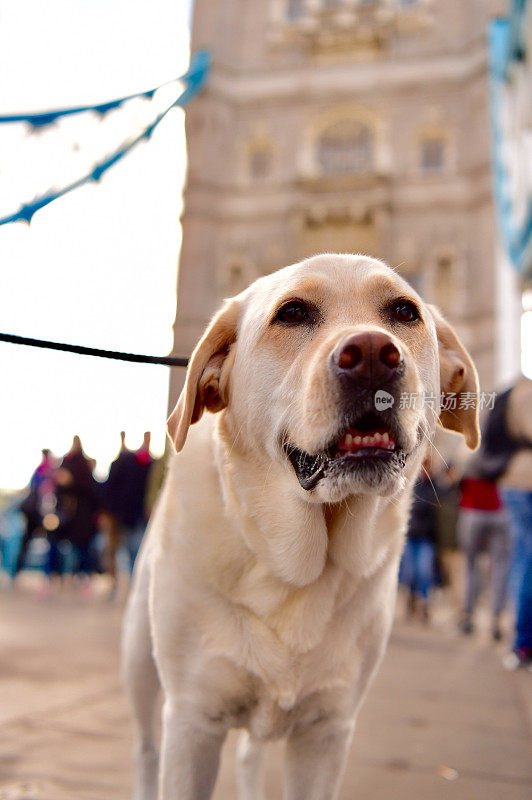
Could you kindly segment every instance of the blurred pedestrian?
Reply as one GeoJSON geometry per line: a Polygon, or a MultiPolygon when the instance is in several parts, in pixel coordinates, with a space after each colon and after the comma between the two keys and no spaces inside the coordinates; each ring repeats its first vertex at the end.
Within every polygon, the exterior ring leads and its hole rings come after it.
{"type": "Polygon", "coordinates": [[[500,479],[501,491],[510,513],[512,542],[512,562],[510,576],[510,583],[515,605],[515,630],[511,653],[507,654],[503,664],[511,670],[522,666],[532,666],[532,380],[522,377],[513,388],[501,396],[502,416],[503,423],[497,442],[502,443],[506,457],[506,463],[500,479]]]}
{"type": "Polygon", "coordinates": [[[55,504],[55,472],[57,465],[57,461],[49,449],[44,448],[41,453],[41,461],[32,475],[26,496],[20,505],[20,509],[25,517],[25,527],[15,568],[15,576],[23,569],[29,544],[32,538],[38,533],[42,532],[42,525],[43,519],[53,508],[55,504]]]}
{"type": "Polygon", "coordinates": [[[145,519],[149,520],[154,509],[165,477],[169,454],[172,449],[167,436],[165,450],[163,456],[153,460],[149,470],[146,488],[144,504],[145,519]]]}
{"type": "Polygon", "coordinates": [[[26,518],[20,509],[20,499],[17,495],[7,499],[0,508],[0,562],[1,566],[0,579],[0,586],[4,588],[11,588],[16,574],[17,564],[21,540],[26,530],[26,518]]]}
{"type": "Polygon", "coordinates": [[[97,484],[92,474],[94,461],[85,456],[79,436],[74,436],[70,450],[63,458],[59,467],[54,474],[56,485],[56,505],[55,512],[51,514],[49,524],[43,521],[48,533],[49,549],[45,566],[46,577],[50,580],[52,574],[62,574],[62,561],[60,547],[60,542],[65,539],[72,544],[76,557],[74,572],[84,579],[83,588],[89,589],[88,580],[97,567],[93,546],[96,533],[96,516],[100,503],[97,484]]]}
{"type": "Polygon", "coordinates": [[[510,553],[509,515],[501,499],[495,480],[483,476],[482,463],[483,455],[481,451],[469,464],[460,485],[461,491],[458,527],[460,544],[465,556],[465,596],[462,616],[459,626],[462,633],[468,635],[474,632],[473,616],[482,585],[479,567],[479,558],[482,553],[489,552],[491,568],[492,619],[491,624],[492,638],[497,641],[501,638],[500,617],[506,603],[510,553]]]}
{"type": "Polygon", "coordinates": [[[461,606],[462,602],[463,566],[463,556],[460,550],[458,539],[458,524],[460,493],[460,481],[458,471],[455,465],[451,463],[446,465],[438,477],[437,488],[439,502],[436,510],[437,522],[437,555],[441,568],[443,586],[449,587],[453,605],[457,611],[461,606]]]}
{"type": "Polygon", "coordinates": [[[101,526],[105,536],[104,555],[104,569],[111,579],[111,587],[110,596],[114,597],[117,590],[117,562],[116,558],[121,538],[121,525],[118,517],[117,496],[120,491],[121,474],[126,468],[125,463],[131,454],[125,443],[126,435],[125,431],[120,431],[121,442],[118,454],[110,466],[108,477],[103,487],[104,506],[100,518],[101,526]]]}
{"type": "Polygon", "coordinates": [[[124,437],[122,437],[122,447],[118,457],[112,464],[105,487],[106,509],[111,521],[108,526],[113,544],[109,554],[112,555],[111,573],[116,590],[116,566],[113,561],[119,541],[124,541],[128,552],[130,569],[132,573],[137,554],[146,528],[147,518],[145,511],[145,498],[148,478],[153,459],[149,453],[151,434],[145,431],[142,446],[134,453],[125,447],[124,437]]]}
{"type": "Polygon", "coordinates": [[[408,588],[407,609],[408,617],[419,611],[424,622],[429,622],[429,609],[430,593],[435,577],[435,546],[437,534],[437,518],[436,513],[438,502],[437,491],[431,476],[430,459],[425,459],[419,478],[414,487],[413,498],[407,532],[405,548],[400,566],[399,581],[408,588]]]}

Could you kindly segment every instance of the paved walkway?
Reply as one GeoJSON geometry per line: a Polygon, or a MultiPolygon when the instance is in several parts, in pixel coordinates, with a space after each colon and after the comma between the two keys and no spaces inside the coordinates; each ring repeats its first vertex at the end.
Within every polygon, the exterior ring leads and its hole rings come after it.
{"type": "MultiPolygon", "coordinates": [[[[520,800],[532,796],[531,731],[532,707],[532,674],[506,672],[500,667],[501,648],[494,648],[484,632],[467,641],[456,635],[449,610],[440,602],[430,628],[398,621],[382,668],[361,715],[340,800],[520,800]]],[[[39,600],[28,586],[0,595],[0,800],[127,800],[131,790],[131,725],[117,675],[121,606],[108,604],[102,596],[82,598],[69,589],[47,600],[39,600]]],[[[235,798],[232,760],[235,736],[228,738],[214,800],[235,798]]],[[[268,799],[279,800],[281,747],[271,745],[268,799]]]]}

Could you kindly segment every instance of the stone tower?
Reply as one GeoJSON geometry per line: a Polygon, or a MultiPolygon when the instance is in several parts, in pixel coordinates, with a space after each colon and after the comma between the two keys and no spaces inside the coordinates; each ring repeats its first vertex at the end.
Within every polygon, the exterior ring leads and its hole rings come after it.
{"type": "MultiPolygon", "coordinates": [[[[437,303],[457,328],[475,358],[483,389],[493,386],[495,234],[491,181],[486,38],[489,16],[505,9],[506,3],[485,0],[195,0],[192,49],[207,48],[214,62],[205,90],[187,108],[188,179],[186,187],[174,352],[187,355],[222,298],[238,292],[256,277],[310,255],[323,251],[360,252],[378,256],[400,271],[427,300],[437,303]]],[[[183,376],[176,370],[169,402],[175,401],[183,376]]]]}

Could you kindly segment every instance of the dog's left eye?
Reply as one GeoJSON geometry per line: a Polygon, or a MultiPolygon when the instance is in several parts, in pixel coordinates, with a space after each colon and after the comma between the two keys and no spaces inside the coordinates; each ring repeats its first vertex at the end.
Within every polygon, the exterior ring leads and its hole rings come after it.
{"type": "Polygon", "coordinates": [[[300,324],[309,320],[310,314],[310,309],[304,302],[296,300],[287,303],[280,308],[277,313],[275,319],[288,324],[300,324]]]}
{"type": "Polygon", "coordinates": [[[410,301],[402,300],[394,303],[391,308],[392,315],[393,319],[399,322],[408,323],[420,319],[420,314],[415,304],[410,301]]]}

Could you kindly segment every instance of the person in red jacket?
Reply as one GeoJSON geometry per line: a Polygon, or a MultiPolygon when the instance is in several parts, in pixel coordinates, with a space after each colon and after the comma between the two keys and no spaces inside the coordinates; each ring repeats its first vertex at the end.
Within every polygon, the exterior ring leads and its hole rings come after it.
{"type": "Polygon", "coordinates": [[[488,549],[491,560],[492,620],[492,635],[495,640],[501,639],[499,618],[506,601],[510,556],[510,544],[509,515],[500,497],[495,481],[477,477],[477,471],[473,468],[462,478],[458,529],[460,545],[465,555],[466,563],[464,611],[460,625],[461,631],[465,634],[471,634],[473,630],[473,613],[481,588],[480,574],[478,567],[479,555],[488,549]]]}

